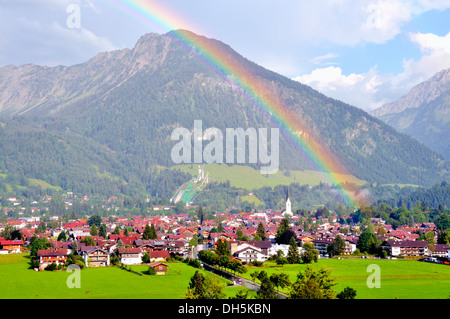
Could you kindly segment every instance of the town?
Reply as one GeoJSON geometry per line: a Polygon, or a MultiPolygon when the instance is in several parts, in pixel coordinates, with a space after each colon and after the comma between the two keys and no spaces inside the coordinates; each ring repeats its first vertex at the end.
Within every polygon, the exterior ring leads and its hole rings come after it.
{"type": "MultiPolygon", "coordinates": [[[[192,206],[188,212],[177,213],[169,206],[153,206],[153,214],[145,215],[116,216],[112,211],[107,217],[93,214],[84,218],[71,219],[67,216],[48,215],[51,211],[48,206],[40,209],[38,216],[6,218],[6,222],[0,223],[0,254],[12,254],[30,250],[35,258],[32,268],[36,270],[51,270],[68,263],[68,258],[74,255],[78,256],[77,262],[84,267],[102,267],[114,265],[129,265],[146,264],[157,267],[163,275],[167,268],[166,261],[174,259],[197,259],[199,252],[217,248],[218,242],[227,242],[232,259],[242,264],[259,264],[288,255],[293,237],[300,257],[308,244],[316,250],[319,258],[343,257],[356,258],[412,258],[449,265],[450,251],[447,234],[433,223],[427,222],[401,225],[394,227],[381,218],[371,218],[364,224],[354,223],[351,217],[344,223],[337,218],[337,214],[322,207],[315,212],[308,212],[308,217],[293,212],[288,188],[284,208],[277,211],[270,210],[243,212],[235,211],[205,214],[202,207],[192,206]],[[310,221],[310,227],[305,227],[306,221],[310,221]]],[[[2,209],[6,215],[16,207],[20,207],[15,198],[10,198],[13,209],[2,209]]],[[[73,193],[65,196],[65,207],[72,206],[73,193]]],[[[111,197],[105,204],[113,202],[117,198],[111,197]]],[[[38,208],[31,208],[32,214],[38,208]]],[[[46,203],[51,204],[47,195],[46,203]]],[[[81,201],[89,202],[86,197],[81,201]]],[[[113,204],[108,209],[115,209],[113,204]]]]}

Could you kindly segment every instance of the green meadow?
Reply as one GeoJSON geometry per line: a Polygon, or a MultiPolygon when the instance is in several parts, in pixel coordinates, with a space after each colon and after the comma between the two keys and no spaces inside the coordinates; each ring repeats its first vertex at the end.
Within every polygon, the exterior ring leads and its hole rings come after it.
{"type": "MultiPolygon", "coordinates": [[[[338,293],[348,286],[357,291],[356,299],[446,299],[450,297],[450,266],[439,264],[434,264],[410,260],[360,259],[321,259],[316,263],[312,263],[311,266],[317,269],[324,267],[331,270],[331,273],[337,284],[334,288],[338,293]],[[377,265],[379,270],[380,277],[380,288],[369,288],[367,282],[369,278],[370,284],[374,282],[370,276],[374,275],[374,271],[367,268],[371,265],[377,265]]],[[[302,264],[278,266],[273,262],[266,262],[263,267],[250,267],[244,277],[251,279],[251,273],[262,270],[266,271],[269,275],[276,272],[284,272],[288,275],[291,281],[295,281],[299,272],[305,270],[306,265],[302,264]]]]}
{"type": "MultiPolygon", "coordinates": [[[[116,267],[88,268],[81,270],[80,275],[81,288],[67,288],[67,279],[73,274],[65,271],[53,272],[43,271],[39,272],[28,269],[28,259],[26,254],[14,254],[12,255],[0,255],[0,299],[152,299],[180,299],[184,297],[189,281],[196,269],[183,263],[168,263],[169,267],[167,275],[159,276],[137,275],[116,267]]],[[[425,263],[413,260],[329,259],[322,259],[316,264],[312,263],[313,267],[325,267],[331,270],[337,284],[334,288],[338,292],[349,286],[356,290],[358,299],[447,299],[450,295],[450,266],[425,263]],[[373,273],[368,271],[368,266],[374,264],[380,267],[380,288],[368,288],[367,279],[373,273]]],[[[279,266],[272,262],[266,262],[263,267],[250,267],[244,277],[251,279],[251,272],[265,270],[269,275],[275,272],[284,272],[288,274],[291,280],[295,281],[298,272],[305,269],[306,265],[289,265],[279,266]]],[[[227,286],[224,290],[227,296],[234,296],[242,288],[235,286],[227,286]]],[[[142,272],[147,270],[146,266],[132,266],[133,271],[142,272]]],[[[227,285],[228,281],[221,279],[227,285]]],[[[206,274],[211,275],[202,270],[206,274]]]]}
{"type": "MultiPolygon", "coordinates": [[[[80,271],[80,288],[68,288],[67,281],[70,275],[75,274],[64,271],[49,272],[45,271],[38,272],[28,269],[28,259],[26,254],[14,254],[10,255],[0,255],[0,299],[133,299],[182,299],[186,293],[189,282],[196,269],[183,263],[168,263],[169,267],[167,275],[152,276],[146,275],[140,276],[116,267],[86,268],[80,271]]],[[[238,292],[239,287],[228,286],[223,291],[229,296],[233,296],[238,292]]],[[[133,266],[132,269],[138,272],[146,271],[148,267],[144,266],[133,266]]],[[[225,279],[219,278],[226,283],[225,279]]],[[[206,274],[211,274],[202,270],[206,274]]]]}
{"type": "MultiPolygon", "coordinates": [[[[247,166],[234,165],[230,166],[226,164],[205,164],[205,174],[209,173],[209,179],[213,181],[224,182],[229,181],[232,186],[243,188],[250,190],[266,186],[273,187],[280,185],[288,185],[293,183],[297,183],[301,185],[310,185],[314,186],[318,185],[322,182],[326,183],[328,182],[321,172],[309,170],[302,171],[298,170],[290,170],[288,174],[286,171],[279,171],[274,174],[264,175],[257,169],[247,166]]],[[[187,172],[194,176],[198,175],[198,165],[177,165],[170,168],[173,169],[179,169],[180,171],[187,172]]],[[[358,179],[350,175],[339,175],[338,179],[342,181],[353,183],[359,186],[363,186],[366,182],[358,179]]]]}

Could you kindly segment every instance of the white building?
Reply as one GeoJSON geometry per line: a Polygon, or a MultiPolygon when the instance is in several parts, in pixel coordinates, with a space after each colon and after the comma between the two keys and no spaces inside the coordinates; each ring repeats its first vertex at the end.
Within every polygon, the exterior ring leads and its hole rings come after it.
{"type": "Polygon", "coordinates": [[[289,192],[289,187],[287,190],[286,203],[286,207],[284,211],[282,213],[283,216],[290,215],[288,216],[293,216],[291,205],[291,202],[289,192]]]}
{"type": "Polygon", "coordinates": [[[268,259],[268,255],[262,253],[261,249],[252,245],[247,245],[242,249],[237,251],[232,255],[235,257],[239,259],[243,262],[249,263],[255,261],[264,262],[268,259]]]}
{"type": "Polygon", "coordinates": [[[141,264],[142,262],[142,256],[143,256],[142,252],[140,248],[124,248],[120,249],[119,247],[118,251],[118,255],[121,263],[126,265],[141,264]]]}

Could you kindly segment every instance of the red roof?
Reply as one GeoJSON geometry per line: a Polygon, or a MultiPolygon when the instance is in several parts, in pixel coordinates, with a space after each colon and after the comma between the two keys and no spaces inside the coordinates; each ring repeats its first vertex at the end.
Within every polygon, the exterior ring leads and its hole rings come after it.
{"type": "Polygon", "coordinates": [[[68,253],[67,249],[47,249],[43,250],[38,250],[37,255],[38,256],[67,256],[68,254],[68,253]]]}
{"type": "Polygon", "coordinates": [[[141,253],[141,249],[139,248],[119,248],[118,250],[119,254],[137,254],[141,253]]]}
{"type": "Polygon", "coordinates": [[[167,251],[149,251],[150,258],[169,258],[170,256],[169,252],[167,251]]]}
{"type": "Polygon", "coordinates": [[[7,245],[23,245],[23,240],[2,240],[4,241],[0,241],[0,245],[2,246],[7,245]]]}

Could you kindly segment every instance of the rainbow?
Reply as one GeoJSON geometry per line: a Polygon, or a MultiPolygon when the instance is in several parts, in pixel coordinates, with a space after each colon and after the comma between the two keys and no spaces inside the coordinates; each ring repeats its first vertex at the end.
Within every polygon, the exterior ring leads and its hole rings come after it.
{"type": "Polygon", "coordinates": [[[171,33],[177,40],[179,44],[190,50],[194,47],[201,51],[202,63],[221,74],[230,76],[234,83],[261,113],[275,125],[295,148],[310,161],[330,184],[338,188],[341,197],[346,204],[351,207],[358,207],[357,190],[347,183],[345,177],[350,175],[330,150],[320,142],[320,138],[314,135],[298,114],[294,114],[285,103],[283,103],[268,85],[261,81],[248,70],[234,57],[229,55],[219,45],[213,45],[205,38],[182,29],[199,30],[190,21],[186,21],[173,10],[166,8],[159,2],[147,0],[109,0],[105,2],[114,10],[121,14],[125,14],[137,22],[153,30],[159,29],[163,32],[172,31],[171,33]]]}

